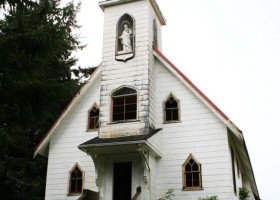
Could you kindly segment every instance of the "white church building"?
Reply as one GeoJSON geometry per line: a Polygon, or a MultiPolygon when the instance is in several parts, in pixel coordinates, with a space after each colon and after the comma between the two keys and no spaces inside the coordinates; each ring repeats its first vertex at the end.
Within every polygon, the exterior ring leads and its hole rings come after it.
{"type": "Polygon", "coordinates": [[[156,0],[107,0],[99,3],[100,8],[104,11],[104,28],[102,58],[102,62],[58,118],[37,147],[34,154],[48,157],[48,164],[45,199],[50,200],[98,199],[103,200],[157,200],[164,196],[167,191],[173,192],[172,200],[196,200],[207,197],[216,196],[221,200],[239,200],[239,188],[246,187],[250,195],[250,200],[256,200],[260,199],[252,167],[242,132],[237,126],[176,67],[162,53],[161,28],[166,22],[156,0]]]}

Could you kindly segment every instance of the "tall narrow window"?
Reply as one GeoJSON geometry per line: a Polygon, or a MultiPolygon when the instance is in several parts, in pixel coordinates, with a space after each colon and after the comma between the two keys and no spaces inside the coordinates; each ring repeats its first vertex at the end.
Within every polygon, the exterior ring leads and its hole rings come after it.
{"type": "Polygon", "coordinates": [[[120,89],[112,94],[112,121],[115,122],[122,122],[130,120],[134,120],[137,119],[137,94],[136,90],[126,87],[124,87],[120,89]]]}
{"type": "Polygon", "coordinates": [[[184,163],[182,167],[183,175],[183,188],[186,189],[198,189],[202,187],[201,172],[201,164],[194,158],[192,154],[190,154],[190,155],[184,163]]]}
{"type": "Polygon", "coordinates": [[[78,164],[76,164],[69,173],[70,173],[69,188],[69,193],[70,195],[81,194],[83,189],[83,173],[81,169],[79,168],[78,164]]]}
{"type": "Polygon", "coordinates": [[[233,148],[231,148],[231,155],[232,169],[233,183],[233,189],[235,194],[237,194],[236,181],[235,166],[235,158],[233,148]]]}
{"type": "Polygon", "coordinates": [[[180,120],[179,117],[179,100],[178,100],[171,94],[168,98],[164,103],[164,121],[167,122],[176,122],[180,120]]]}
{"type": "Polygon", "coordinates": [[[94,104],[88,112],[88,125],[87,129],[90,130],[98,129],[99,127],[99,109],[97,104],[95,102],[94,104]]]}
{"type": "Polygon", "coordinates": [[[157,26],[156,19],[154,19],[153,22],[153,47],[157,48],[158,46],[158,42],[157,38],[158,38],[157,30],[157,26]]]}

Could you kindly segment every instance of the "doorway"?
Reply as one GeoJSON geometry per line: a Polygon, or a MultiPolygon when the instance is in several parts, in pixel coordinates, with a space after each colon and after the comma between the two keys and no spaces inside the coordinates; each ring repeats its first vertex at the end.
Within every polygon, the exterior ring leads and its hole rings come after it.
{"type": "Polygon", "coordinates": [[[132,175],[132,162],[123,162],[119,163],[114,163],[113,176],[113,200],[131,200],[131,195],[132,175]]]}

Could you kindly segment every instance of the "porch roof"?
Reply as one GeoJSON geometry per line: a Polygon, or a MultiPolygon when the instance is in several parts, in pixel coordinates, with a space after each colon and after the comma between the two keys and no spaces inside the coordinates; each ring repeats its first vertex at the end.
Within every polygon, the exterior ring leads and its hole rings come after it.
{"type": "MultiPolygon", "coordinates": [[[[105,150],[108,154],[108,148],[113,147],[118,147],[122,146],[125,150],[127,146],[129,146],[133,145],[134,146],[133,150],[137,150],[137,146],[144,144],[142,145],[144,145],[153,151],[156,155],[156,156],[161,157],[161,154],[159,150],[154,146],[150,140],[155,134],[162,130],[160,129],[154,129],[156,130],[151,130],[150,133],[146,134],[131,136],[120,137],[112,138],[102,138],[96,137],[86,142],[79,145],[78,148],[83,151],[86,152],[92,151],[94,148],[94,152],[101,154],[99,153],[103,151],[101,149],[105,150]]],[[[112,148],[110,152],[114,151],[112,148]]],[[[131,151],[131,147],[129,148],[131,151]]]]}

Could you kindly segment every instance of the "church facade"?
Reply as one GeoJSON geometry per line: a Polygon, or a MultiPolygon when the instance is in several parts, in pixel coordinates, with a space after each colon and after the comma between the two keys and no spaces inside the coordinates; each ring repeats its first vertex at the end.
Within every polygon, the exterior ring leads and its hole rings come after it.
{"type": "Polygon", "coordinates": [[[242,132],[230,120],[221,110],[198,89],[190,80],[161,53],[161,26],[165,25],[165,20],[155,0],[108,0],[98,3],[105,15],[104,22],[103,49],[102,63],[97,67],[87,82],[72,100],[62,113],[35,150],[35,156],[39,154],[48,157],[48,167],[45,199],[62,199],[137,200],[157,200],[164,196],[167,191],[171,192],[173,200],[196,200],[214,195],[223,200],[239,200],[239,188],[246,187],[250,195],[250,200],[260,199],[250,160],[242,132]]]}

